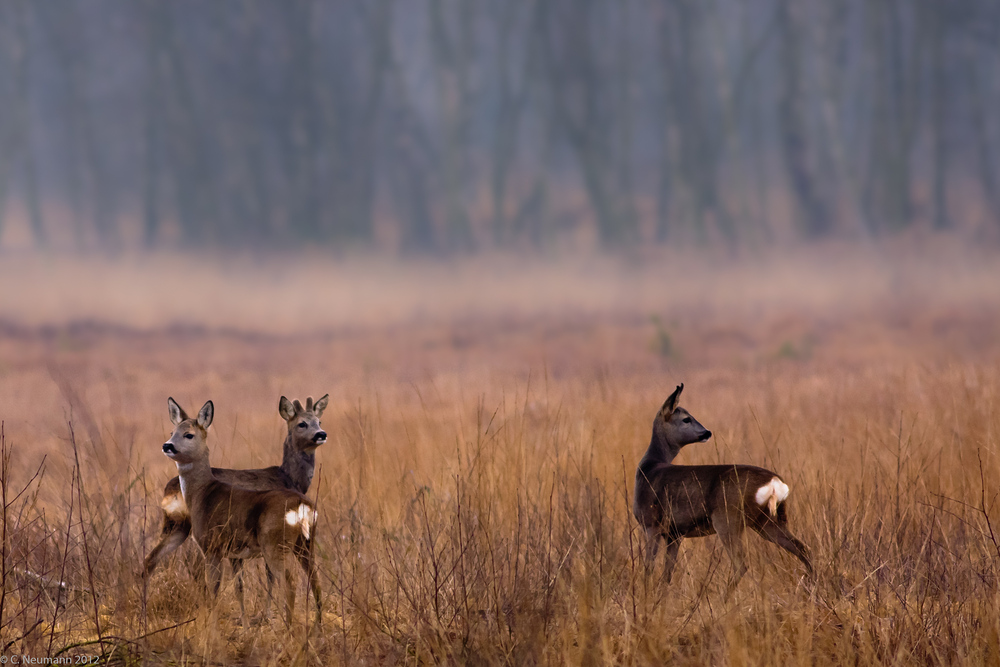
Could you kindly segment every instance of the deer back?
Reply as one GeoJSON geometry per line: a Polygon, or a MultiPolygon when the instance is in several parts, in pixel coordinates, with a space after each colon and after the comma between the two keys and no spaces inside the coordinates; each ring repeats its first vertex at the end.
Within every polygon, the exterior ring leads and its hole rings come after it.
{"type": "Polygon", "coordinates": [[[240,488],[215,479],[191,501],[192,534],[205,552],[223,556],[247,558],[258,556],[269,546],[294,544],[300,536],[309,541],[314,524],[314,506],[304,495],[289,489],[255,490],[240,488]],[[290,512],[296,515],[291,519],[287,518],[290,512]]]}
{"type": "Polygon", "coordinates": [[[769,508],[766,497],[762,507],[757,501],[758,492],[777,477],[773,472],[755,466],[743,465],[710,465],[688,466],[662,463],[639,467],[636,478],[635,515],[644,527],[662,526],[665,533],[683,537],[705,535],[713,533],[711,517],[715,512],[722,511],[743,514],[747,522],[764,521],[769,508]]]}

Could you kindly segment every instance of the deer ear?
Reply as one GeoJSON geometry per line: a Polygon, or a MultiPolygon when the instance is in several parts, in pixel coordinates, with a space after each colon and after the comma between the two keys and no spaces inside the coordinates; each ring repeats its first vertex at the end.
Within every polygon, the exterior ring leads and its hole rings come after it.
{"type": "Polygon", "coordinates": [[[281,396],[279,402],[279,414],[285,421],[289,421],[295,417],[295,410],[292,403],[285,396],[281,396]]]}
{"type": "Polygon", "coordinates": [[[173,398],[169,396],[168,401],[168,413],[172,424],[176,426],[177,425],[188,418],[185,412],[173,398]]]}
{"type": "Polygon", "coordinates": [[[314,414],[318,417],[322,416],[323,412],[324,412],[328,405],[330,395],[326,394],[315,402],[313,409],[314,414]]]}
{"type": "Polygon", "coordinates": [[[198,424],[203,428],[207,430],[211,424],[214,418],[214,403],[209,399],[204,405],[199,412],[197,420],[198,424]]]}
{"type": "Polygon", "coordinates": [[[670,395],[661,408],[660,413],[665,419],[669,418],[676,409],[679,402],[679,398],[684,386],[682,382],[681,384],[677,386],[674,392],[670,395]]]}

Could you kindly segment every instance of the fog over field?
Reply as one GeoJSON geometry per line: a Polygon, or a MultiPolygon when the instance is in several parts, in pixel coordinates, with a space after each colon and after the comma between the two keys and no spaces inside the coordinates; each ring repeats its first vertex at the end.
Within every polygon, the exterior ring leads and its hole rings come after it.
{"type": "Polygon", "coordinates": [[[0,382],[0,654],[177,664],[828,665],[996,664],[1000,657],[1000,116],[1000,4],[988,1],[832,0],[417,0],[9,1],[0,8],[0,382]],[[316,398],[330,394],[308,496],[319,509],[313,544],[323,612],[317,628],[297,570],[295,619],[264,618],[267,589],[261,558],[247,560],[245,594],[251,627],[242,627],[235,579],[226,566],[217,602],[202,596],[200,551],[191,539],[146,578],[142,566],[161,535],[163,488],[178,470],[161,449],[171,432],[168,396],[193,415],[210,399],[216,412],[207,440],[212,465],[240,469],[278,465],[287,428],[278,400],[316,398]],[[808,546],[816,574],[773,544],[747,536],[749,571],[729,597],[730,559],[716,535],[684,540],[671,583],[643,569],[645,535],[631,512],[636,471],[663,400],[683,382],[681,403],[713,436],[680,451],[678,465],[747,464],[773,469],[788,485],[788,528],[808,546]]]}

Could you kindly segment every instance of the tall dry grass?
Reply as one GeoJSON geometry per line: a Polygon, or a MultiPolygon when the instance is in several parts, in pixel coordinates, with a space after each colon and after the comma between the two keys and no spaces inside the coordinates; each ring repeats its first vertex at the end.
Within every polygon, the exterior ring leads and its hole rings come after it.
{"type": "MultiPolygon", "coordinates": [[[[110,659],[205,663],[472,664],[998,664],[1000,660],[1000,510],[995,503],[1000,486],[1000,290],[996,263],[989,259],[937,264],[927,255],[898,262],[832,260],[814,275],[801,258],[783,266],[733,260],[718,278],[710,267],[674,282],[668,264],[643,258],[627,270],[594,269],[614,285],[567,287],[564,307],[554,287],[491,309],[466,294],[501,295],[473,264],[453,267],[454,277],[422,283],[441,294],[440,311],[406,312],[418,290],[417,269],[397,268],[399,278],[358,277],[406,287],[400,301],[352,324],[347,314],[325,312],[323,287],[343,269],[314,267],[287,285],[288,303],[261,305],[252,286],[215,276],[231,301],[219,314],[187,290],[194,320],[131,322],[128,290],[110,295],[126,305],[102,314],[97,297],[64,317],[40,307],[35,319],[9,315],[0,335],[0,418],[4,421],[1,645],[5,652],[41,656],[99,654],[110,659]],[[229,577],[213,614],[193,584],[191,544],[144,585],[138,572],[159,531],[159,490],[175,470],[158,449],[170,430],[164,400],[171,394],[190,410],[212,397],[217,415],[209,441],[215,465],[255,467],[278,462],[284,426],[277,414],[278,396],[332,396],[323,424],[332,437],[318,452],[319,469],[310,494],[321,508],[317,543],[325,610],[322,630],[308,629],[304,582],[300,582],[296,625],[288,629],[280,621],[242,630],[229,577]],[[642,576],[641,539],[629,511],[634,468],[648,441],[653,414],[678,381],[686,382],[683,404],[715,433],[712,441],[683,450],[680,463],[745,462],[773,468],[789,482],[791,528],[811,547],[819,577],[810,583],[793,557],[750,536],[751,569],[729,602],[721,594],[731,566],[715,537],[685,541],[672,585],[642,576]],[[232,328],[230,312],[245,318],[232,328]]],[[[524,273],[543,283],[574,283],[587,271],[535,265],[524,273]]],[[[248,603],[259,614],[265,595],[260,565],[248,572],[248,603]]]]}

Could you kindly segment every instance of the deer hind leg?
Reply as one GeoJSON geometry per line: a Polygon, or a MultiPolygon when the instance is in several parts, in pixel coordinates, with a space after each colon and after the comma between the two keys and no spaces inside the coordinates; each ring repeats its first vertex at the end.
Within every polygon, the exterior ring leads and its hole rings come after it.
{"type": "Polygon", "coordinates": [[[275,547],[264,551],[264,558],[266,566],[272,573],[273,577],[280,577],[284,579],[285,586],[286,616],[286,624],[291,625],[294,606],[295,594],[293,577],[291,572],[286,566],[285,560],[286,550],[280,547],[275,547]]]}
{"type": "Polygon", "coordinates": [[[735,513],[727,512],[723,510],[713,514],[711,518],[712,524],[732,562],[734,571],[726,590],[724,597],[727,601],[734,591],[737,585],[747,571],[745,548],[743,541],[744,524],[742,518],[735,513]]]}
{"type": "Polygon", "coordinates": [[[316,623],[318,628],[321,624],[322,613],[321,602],[321,592],[318,579],[318,575],[314,566],[311,541],[306,541],[304,545],[301,539],[296,545],[295,551],[297,559],[305,572],[308,579],[308,583],[313,595],[316,606],[316,623]]]}
{"type": "Polygon", "coordinates": [[[269,565],[265,562],[265,568],[267,592],[263,614],[263,618],[266,620],[270,620],[270,607],[272,598],[275,579],[275,576],[269,565]]]}
{"type": "Polygon", "coordinates": [[[173,518],[165,512],[163,519],[163,525],[160,540],[145,559],[143,577],[148,578],[156,567],[167,557],[179,548],[189,536],[191,529],[190,519],[186,517],[180,520],[173,518]]]}
{"type": "Polygon", "coordinates": [[[289,568],[284,568],[284,575],[286,591],[286,621],[287,625],[291,626],[293,618],[293,613],[296,595],[295,592],[295,587],[294,576],[289,568]]]}
{"type": "Polygon", "coordinates": [[[810,577],[814,576],[814,570],[809,557],[809,551],[805,544],[793,536],[784,525],[773,520],[769,520],[757,530],[762,537],[787,551],[798,558],[804,565],[810,577]]]}
{"type": "Polygon", "coordinates": [[[241,616],[241,624],[243,628],[249,627],[247,620],[244,598],[244,589],[242,572],[244,561],[239,558],[230,558],[230,562],[235,582],[235,586],[237,597],[239,603],[241,616]]]}

